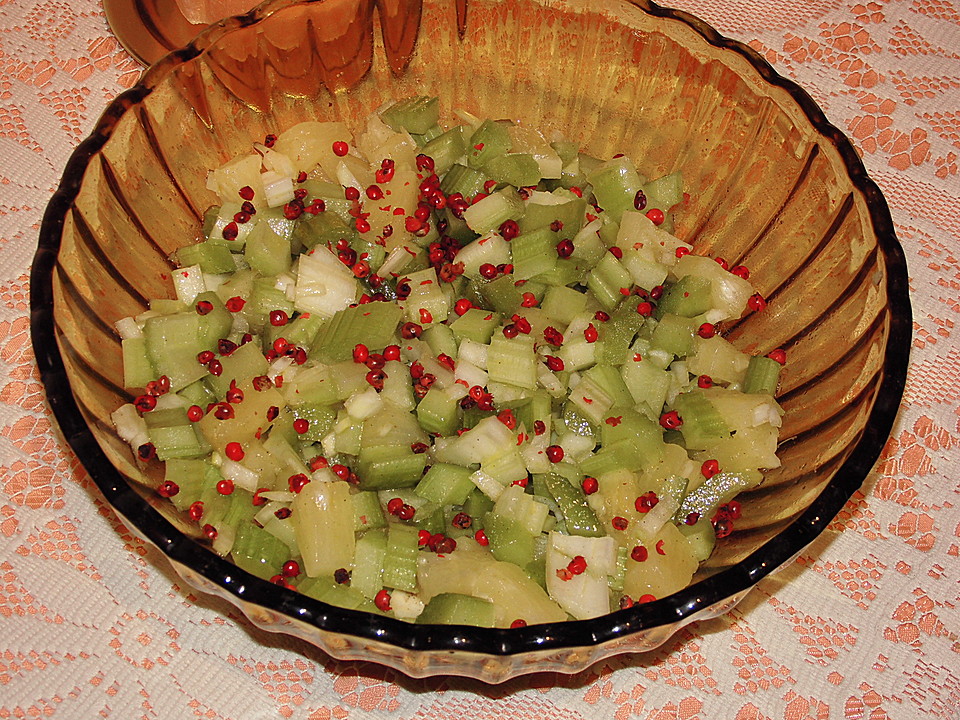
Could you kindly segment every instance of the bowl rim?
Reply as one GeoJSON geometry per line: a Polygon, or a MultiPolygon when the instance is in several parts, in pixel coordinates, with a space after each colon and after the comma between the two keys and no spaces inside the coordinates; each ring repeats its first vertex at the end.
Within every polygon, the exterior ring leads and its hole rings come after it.
{"type": "Polygon", "coordinates": [[[252,576],[180,532],[141,496],[107,458],[86,423],[73,396],[56,338],[53,280],[65,217],[80,189],[87,164],[99,152],[124,114],[145,98],[173,69],[201,54],[204,49],[234,29],[258,23],[288,5],[324,0],[270,0],[247,14],[219,21],[200,33],[190,44],[169,54],[146,70],[139,83],[113,100],[103,112],[90,135],[71,153],[58,187],[44,213],[30,276],[30,329],[35,356],[47,400],[63,436],[112,508],[172,561],[192,569],[237,600],[274,611],[318,629],[410,651],[463,652],[500,656],[602,645],[654,629],[695,620],[697,614],[749,590],[763,578],[791,560],[819,536],[866,479],[882,451],[900,407],[906,380],[912,335],[912,318],[905,254],[896,237],[889,207],[849,139],[835,126],[803,88],[780,75],[757,51],[740,41],[728,38],[694,15],[643,0],[622,0],[651,16],[687,24],[705,43],[740,55],[761,80],[788,93],[820,137],[837,151],[855,190],[862,194],[884,259],[888,300],[888,335],[877,393],[863,432],[850,454],[808,509],[742,561],[667,597],[591,619],[505,629],[442,625],[419,625],[391,618],[332,606],[252,576]]]}

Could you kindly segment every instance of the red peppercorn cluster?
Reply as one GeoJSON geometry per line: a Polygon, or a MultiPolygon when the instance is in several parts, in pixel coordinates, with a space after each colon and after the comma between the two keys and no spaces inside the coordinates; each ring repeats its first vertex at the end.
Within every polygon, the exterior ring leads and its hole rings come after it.
{"type": "Polygon", "coordinates": [[[635,503],[635,508],[637,512],[645,514],[654,508],[659,503],[659,498],[656,492],[652,491],[649,491],[636,498],[635,503]]]}
{"type": "Polygon", "coordinates": [[[476,385],[469,388],[467,395],[462,398],[460,402],[461,407],[465,409],[476,407],[483,411],[493,412],[495,408],[493,395],[483,386],[476,385]]]}
{"type": "MultiPolygon", "coordinates": [[[[448,554],[454,551],[457,546],[456,540],[442,533],[431,533],[427,530],[419,530],[418,539],[419,547],[424,548],[441,555],[448,554]]],[[[482,545],[487,543],[481,543],[479,537],[483,530],[478,530],[475,536],[478,543],[482,545]]],[[[462,518],[460,522],[465,522],[462,518]]],[[[469,527],[469,521],[466,526],[469,527]]]]}
{"type": "Polygon", "coordinates": [[[733,500],[720,506],[711,521],[718,539],[729,536],[733,532],[735,521],[741,517],[742,507],[739,501],[733,500]]]}
{"type": "Polygon", "coordinates": [[[388,501],[387,506],[388,513],[404,521],[408,521],[413,519],[416,512],[416,508],[409,504],[404,502],[402,498],[394,497],[388,501]]]}
{"type": "Polygon", "coordinates": [[[587,568],[587,560],[582,556],[578,555],[571,559],[566,567],[557,569],[556,574],[562,581],[569,581],[575,576],[583,574],[587,568]]]}

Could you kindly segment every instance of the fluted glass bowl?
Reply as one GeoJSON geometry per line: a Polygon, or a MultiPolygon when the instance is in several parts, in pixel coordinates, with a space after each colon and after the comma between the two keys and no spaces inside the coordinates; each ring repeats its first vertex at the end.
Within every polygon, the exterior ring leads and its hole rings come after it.
{"type": "Polygon", "coordinates": [[[818,536],[868,475],[889,433],[905,383],[911,323],[905,263],[886,204],[849,143],[800,88],[776,75],[756,53],[686,14],[645,2],[553,0],[327,0],[274,0],[243,17],[222,21],[152,67],[139,85],[112,102],[90,137],[76,149],[44,218],[32,278],[33,338],[40,372],[61,431],[114,509],[129,527],[162,550],[180,574],[196,588],[229,599],[260,627],[302,637],[338,659],[363,659],[385,664],[414,677],[451,673],[497,682],[532,671],[576,672],[609,655],[654,649],[685,624],[727,612],[761,579],[791,560],[818,536]],[[160,480],[139,467],[110,424],[110,412],[131,398],[124,390],[116,319],[143,312],[148,297],[172,297],[170,254],[198,237],[202,213],[216,199],[205,187],[206,171],[247,149],[251,140],[307,119],[358,121],[386,101],[417,94],[438,95],[445,113],[460,107],[483,117],[509,117],[547,131],[558,130],[597,157],[626,152],[649,178],[681,169],[691,202],[677,215],[677,234],[705,253],[747,265],[769,308],[731,327],[727,337],[750,354],[785,347],[789,357],[778,398],[786,411],[779,453],[784,463],[742,499],[744,515],[685,591],[589,621],[502,629],[417,625],[326,605],[246,574],[208,550],[152,491],[160,480]]]}

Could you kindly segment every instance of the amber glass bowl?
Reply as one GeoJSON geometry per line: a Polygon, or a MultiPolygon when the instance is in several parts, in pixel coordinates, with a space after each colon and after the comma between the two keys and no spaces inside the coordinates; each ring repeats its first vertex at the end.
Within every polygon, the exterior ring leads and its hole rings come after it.
{"type": "Polygon", "coordinates": [[[905,381],[911,330],[906,265],[884,200],[850,144],[801,89],[779,76],[751,49],[723,37],[698,19],[639,0],[580,2],[553,0],[327,0],[275,0],[247,15],[221,22],[152,67],[138,86],[118,97],[73,156],[45,215],[32,276],[33,340],[46,392],[63,434],[112,506],[132,530],[161,549],[189,584],[234,602],[257,626],[302,637],[336,658],[373,660],[414,676],[456,674],[497,682],[532,671],[574,672],[611,655],[654,649],[685,624],[726,612],[767,575],[790,561],[819,535],[865,479],[889,434],[905,381]],[[439,95],[446,122],[459,107],[482,117],[507,117],[568,136],[597,157],[626,152],[649,178],[681,169],[691,200],[678,215],[677,233],[701,252],[746,265],[770,307],[729,328],[728,338],[752,354],[785,347],[789,357],[778,398],[786,411],[779,452],[783,463],[743,498],[743,518],[686,589],[651,603],[588,620],[505,630],[419,625],[329,606],[250,576],[208,550],[152,491],[158,478],[140,467],[110,426],[109,413],[131,397],[122,389],[121,358],[115,320],[144,311],[148,298],[172,296],[170,253],[198,237],[202,213],[215,199],[205,187],[205,172],[250,147],[250,141],[307,119],[342,120],[353,126],[383,102],[417,94],[439,95]]]}

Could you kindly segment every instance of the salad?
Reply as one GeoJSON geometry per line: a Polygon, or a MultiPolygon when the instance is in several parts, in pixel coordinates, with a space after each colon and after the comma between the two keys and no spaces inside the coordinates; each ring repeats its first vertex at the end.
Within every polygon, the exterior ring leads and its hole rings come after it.
{"type": "Polygon", "coordinates": [[[646,180],[625,155],[601,160],[524,125],[458,113],[459,125],[441,128],[438,98],[413,96],[373,113],[356,137],[340,122],[304,122],[252,144],[251,150],[209,173],[208,186],[220,199],[206,214],[202,240],[176,252],[175,299],[153,299],[147,311],[116,323],[122,342],[125,386],[133,399],[112,413],[118,431],[142,463],[163,463],[163,479],[155,491],[174,504],[220,553],[247,571],[327,603],[417,622],[503,627],[590,618],[668,595],[684,587],[741,514],[735,495],[762,482],[762,469],[774,468],[782,411],[774,397],[785,353],[747,356],[722,337],[723,323],[765,308],[744,267],[706,256],[670,232],[685,200],[679,174],[646,180]]]}

